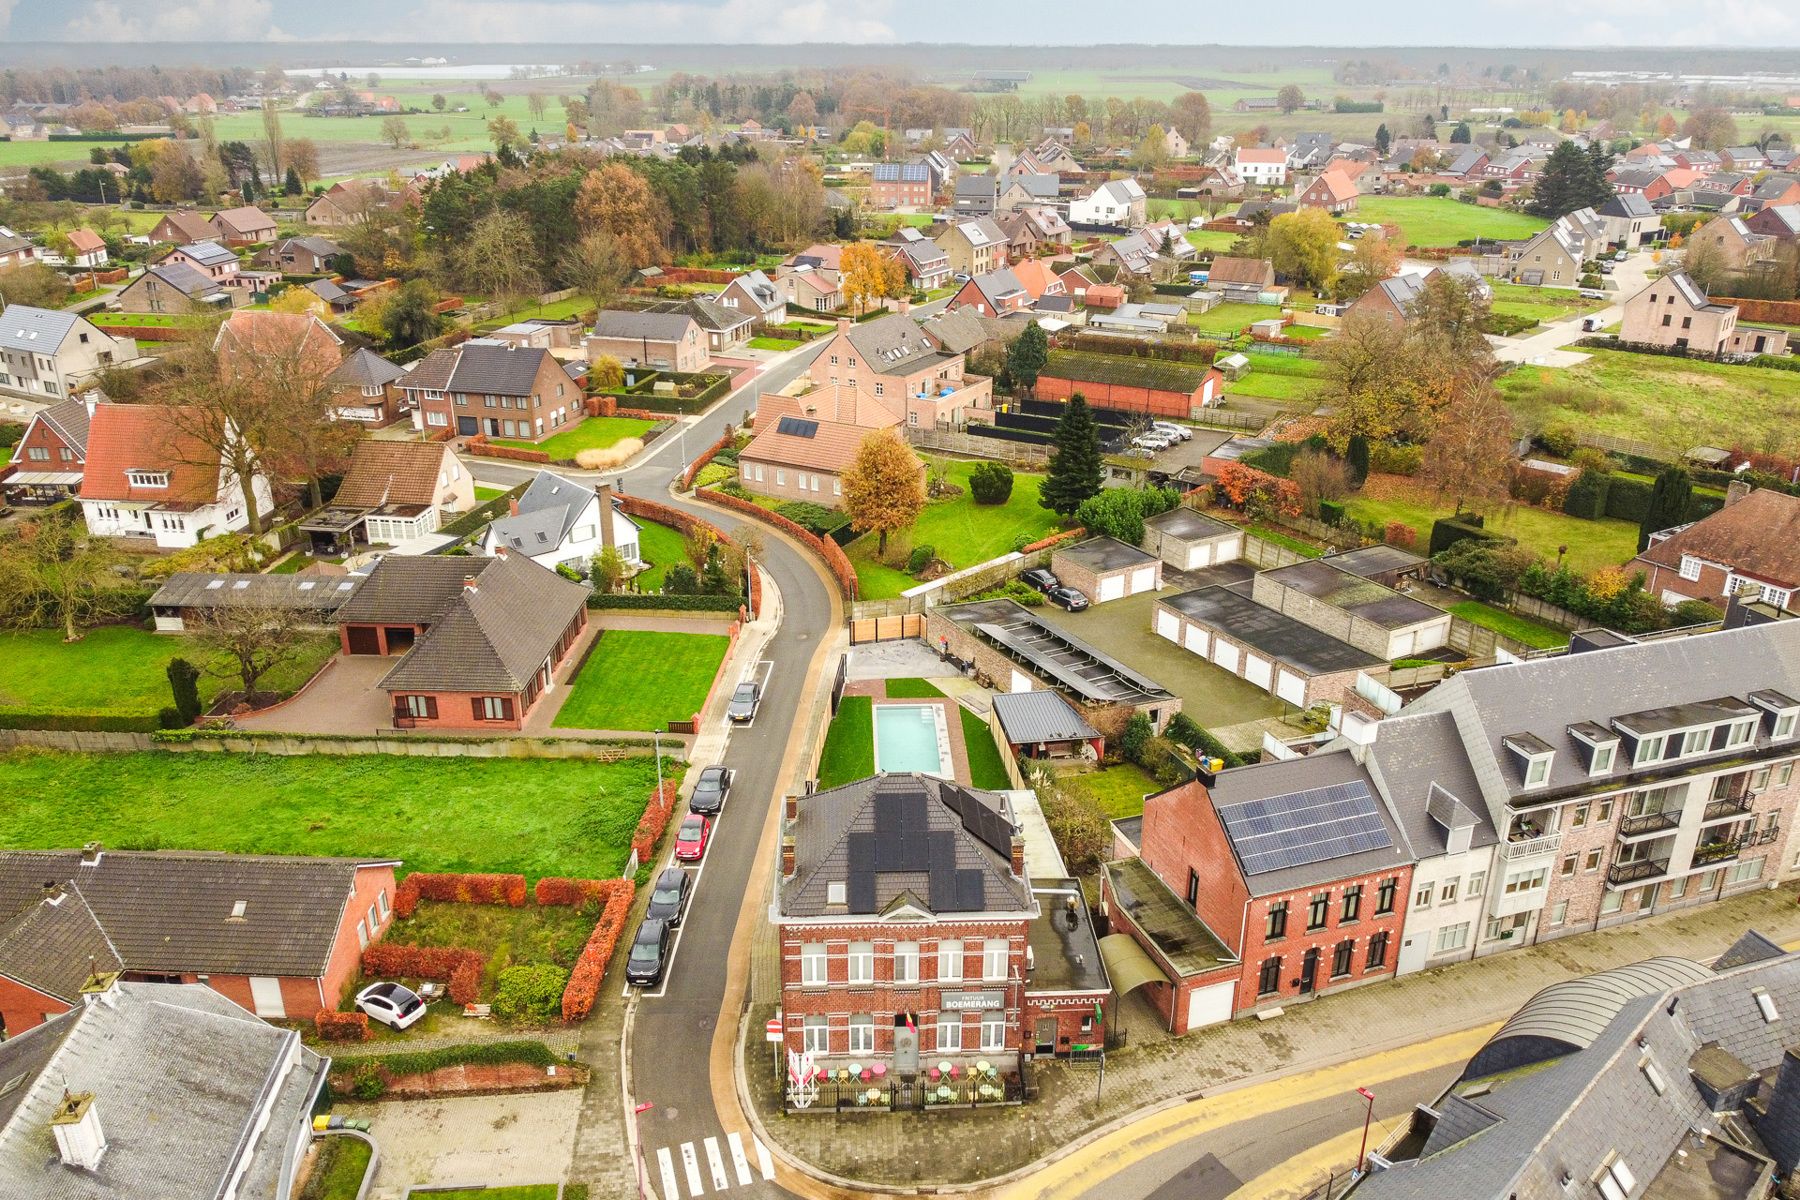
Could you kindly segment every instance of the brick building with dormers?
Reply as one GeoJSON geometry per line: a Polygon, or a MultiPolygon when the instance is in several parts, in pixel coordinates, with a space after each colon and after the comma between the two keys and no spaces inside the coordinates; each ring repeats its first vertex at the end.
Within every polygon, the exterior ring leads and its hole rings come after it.
{"type": "Polygon", "coordinates": [[[883,775],[785,801],[781,872],[771,916],[779,939],[785,1049],[812,1052],[825,1069],[885,1062],[897,1077],[910,1078],[943,1059],[965,1066],[983,1058],[1012,1071],[1025,1055],[1060,1052],[1103,1040],[1101,1010],[1110,991],[1078,886],[1068,879],[1031,879],[1026,872],[1024,843],[1007,798],[924,775],[883,775]]]}

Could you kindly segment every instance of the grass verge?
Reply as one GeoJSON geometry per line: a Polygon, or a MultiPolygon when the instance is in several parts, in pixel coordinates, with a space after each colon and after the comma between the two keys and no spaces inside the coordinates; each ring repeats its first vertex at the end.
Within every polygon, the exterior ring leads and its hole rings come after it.
{"type": "Polygon", "coordinates": [[[1555,649],[1567,645],[1570,636],[1567,632],[1477,600],[1466,600],[1451,605],[1449,611],[1454,615],[1537,649],[1555,649]]]}

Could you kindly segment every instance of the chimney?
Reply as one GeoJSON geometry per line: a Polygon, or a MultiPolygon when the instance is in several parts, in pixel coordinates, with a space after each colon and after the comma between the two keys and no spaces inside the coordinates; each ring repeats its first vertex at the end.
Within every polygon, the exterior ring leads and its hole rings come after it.
{"type": "Polygon", "coordinates": [[[781,866],[783,879],[792,878],[797,869],[796,858],[796,844],[795,839],[791,834],[783,837],[781,845],[781,866]]]}
{"type": "Polygon", "coordinates": [[[55,880],[45,880],[42,885],[42,895],[45,902],[54,907],[60,903],[64,897],[65,893],[61,884],[55,880]]]}
{"type": "Polygon", "coordinates": [[[82,849],[80,862],[82,866],[90,867],[98,865],[103,856],[103,845],[98,841],[93,841],[85,844],[82,849]]]}
{"type": "Polygon", "coordinates": [[[1754,490],[1752,485],[1748,482],[1740,479],[1734,479],[1728,484],[1724,503],[1727,507],[1746,497],[1754,490]]]}
{"type": "Polygon", "coordinates": [[[797,820],[798,810],[798,795],[789,793],[784,799],[784,821],[790,824],[797,820]]]}
{"type": "Polygon", "coordinates": [[[1014,834],[1011,839],[1010,848],[1011,869],[1014,876],[1025,877],[1025,840],[1020,834],[1014,834]]]}
{"type": "Polygon", "coordinates": [[[473,574],[466,574],[463,579],[463,586],[466,592],[473,592],[477,590],[477,577],[473,574]]]}
{"type": "Polygon", "coordinates": [[[850,330],[852,323],[851,319],[846,317],[838,317],[836,324],[838,334],[846,333],[850,330]]]}
{"type": "Polygon", "coordinates": [[[1785,1051],[1760,1119],[1754,1122],[1757,1131],[1764,1140],[1777,1164],[1779,1175],[1784,1178],[1800,1166],[1800,1046],[1789,1046],[1785,1051]]]}
{"type": "Polygon", "coordinates": [[[518,497],[509,497],[508,503],[509,515],[515,517],[519,514],[519,508],[518,497]]]}
{"type": "Polygon", "coordinates": [[[597,489],[599,498],[601,538],[603,549],[615,549],[613,490],[612,483],[602,483],[597,489]]]}
{"type": "Polygon", "coordinates": [[[898,301],[898,311],[900,315],[909,315],[911,310],[911,302],[909,296],[901,296],[898,301]]]}
{"type": "Polygon", "coordinates": [[[88,1171],[96,1171],[107,1146],[96,1112],[93,1092],[71,1093],[66,1092],[49,1120],[59,1155],[65,1166],[88,1171]]]}
{"type": "Polygon", "coordinates": [[[97,392],[91,390],[83,397],[87,413],[91,419],[93,415],[97,404],[97,392]]]}
{"type": "Polygon", "coordinates": [[[497,544],[494,549],[495,553],[494,556],[498,558],[504,558],[508,556],[508,549],[505,545],[497,544]]]}

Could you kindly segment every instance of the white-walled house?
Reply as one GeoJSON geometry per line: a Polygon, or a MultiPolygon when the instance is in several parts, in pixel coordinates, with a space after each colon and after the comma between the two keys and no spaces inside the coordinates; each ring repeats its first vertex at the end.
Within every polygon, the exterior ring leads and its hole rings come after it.
{"type": "Polygon", "coordinates": [[[1246,184],[1275,187],[1284,185],[1288,181],[1289,161],[1287,152],[1280,148],[1249,147],[1236,149],[1233,165],[1234,170],[1246,184]]]}
{"type": "Polygon", "coordinates": [[[1071,200],[1068,221],[1074,225],[1134,228],[1143,224],[1146,218],[1147,196],[1137,179],[1123,178],[1099,185],[1089,195],[1071,200]]]}
{"type": "MultiPolygon", "coordinates": [[[[80,497],[87,528],[96,536],[152,539],[159,548],[177,549],[191,546],[207,537],[248,528],[248,509],[239,479],[220,464],[220,455],[191,431],[197,418],[193,411],[158,405],[100,404],[90,414],[87,457],[80,497]]],[[[268,478],[258,475],[251,481],[259,512],[266,515],[273,511],[273,495],[268,478]]]]}
{"type": "Polygon", "coordinates": [[[101,370],[137,358],[137,348],[134,339],[112,337],[76,313],[11,304],[0,315],[0,393],[51,403],[70,397],[101,370]]]}
{"type": "Polygon", "coordinates": [[[548,471],[541,471],[520,497],[512,502],[510,515],[494,521],[482,535],[481,551],[491,556],[501,553],[524,555],[547,569],[569,566],[586,576],[594,558],[607,543],[600,524],[602,494],[611,504],[611,540],[628,567],[640,564],[639,531],[635,522],[621,511],[609,487],[599,490],[548,471]]]}

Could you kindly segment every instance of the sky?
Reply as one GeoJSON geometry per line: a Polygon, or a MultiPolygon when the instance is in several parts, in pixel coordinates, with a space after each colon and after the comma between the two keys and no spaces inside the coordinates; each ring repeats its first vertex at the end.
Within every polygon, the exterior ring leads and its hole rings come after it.
{"type": "Polygon", "coordinates": [[[1583,0],[1478,0],[1453,5],[1437,0],[1287,0],[1278,25],[1264,20],[1269,10],[1259,5],[1203,5],[1193,0],[1132,0],[1128,25],[1117,24],[1115,11],[1087,0],[1040,0],[1028,6],[960,0],[0,0],[0,41],[392,41],[638,43],[952,42],[966,44],[1081,44],[1085,41],[1197,44],[1643,46],[1738,45],[1748,49],[1800,44],[1800,3],[1790,0],[1583,0]]]}

